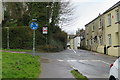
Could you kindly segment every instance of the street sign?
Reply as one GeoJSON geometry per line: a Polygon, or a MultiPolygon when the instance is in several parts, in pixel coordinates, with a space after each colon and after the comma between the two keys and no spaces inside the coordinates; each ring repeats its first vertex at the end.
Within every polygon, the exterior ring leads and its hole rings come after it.
{"type": "Polygon", "coordinates": [[[35,30],[38,29],[38,23],[34,22],[33,22],[30,24],[30,28],[33,29],[33,58],[35,55],[35,30]]]}
{"type": "Polygon", "coordinates": [[[48,32],[48,27],[43,27],[43,31],[42,29],[43,33],[43,34],[47,34],[48,32]]]}
{"type": "Polygon", "coordinates": [[[30,28],[34,30],[36,30],[38,27],[38,23],[34,22],[33,21],[30,25],[30,28]]]}

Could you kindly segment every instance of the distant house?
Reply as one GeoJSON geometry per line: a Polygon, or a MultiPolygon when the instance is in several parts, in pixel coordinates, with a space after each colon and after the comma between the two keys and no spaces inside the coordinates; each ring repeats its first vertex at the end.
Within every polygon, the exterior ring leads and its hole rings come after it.
{"type": "Polygon", "coordinates": [[[75,36],[73,42],[74,40],[74,49],[80,49],[80,36],[75,36]]]}
{"type": "Polygon", "coordinates": [[[86,49],[85,38],[85,31],[86,30],[82,29],[80,31],[80,48],[82,49],[86,49]]]}
{"type": "Polygon", "coordinates": [[[80,47],[80,37],[75,35],[68,35],[68,41],[67,46],[71,49],[79,49],[80,47]]]}
{"type": "Polygon", "coordinates": [[[68,35],[67,43],[67,47],[71,49],[73,49],[74,45],[73,38],[74,40],[74,35],[68,35]]]}

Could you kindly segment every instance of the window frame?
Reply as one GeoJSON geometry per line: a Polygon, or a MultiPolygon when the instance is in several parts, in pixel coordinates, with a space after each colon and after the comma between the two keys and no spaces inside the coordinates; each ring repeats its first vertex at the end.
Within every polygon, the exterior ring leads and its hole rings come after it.
{"type": "Polygon", "coordinates": [[[112,38],[111,34],[108,34],[108,45],[111,46],[112,44],[112,38]]]}
{"type": "Polygon", "coordinates": [[[99,22],[99,29],[102,28],[103,24],[102,23],[102,19],[100,17],[99,22]]]}
{"type": "Polygon", "coordinates": [[[94,32],[95,26],[94,28],[94,23],[92,23],[92,32],[94,32]]]}
{"type": "Polygon", "coordinates": [[[119,17],[120,17],[118,8],[116,11],[115,9],[116,17],[116,22],[119,22],[119,17]]]}
{"type": "Polygon", "coordinates": [[[108,16],[108,26],[111,26],[112,22],[111,13],[109,13],[108,16]]]}

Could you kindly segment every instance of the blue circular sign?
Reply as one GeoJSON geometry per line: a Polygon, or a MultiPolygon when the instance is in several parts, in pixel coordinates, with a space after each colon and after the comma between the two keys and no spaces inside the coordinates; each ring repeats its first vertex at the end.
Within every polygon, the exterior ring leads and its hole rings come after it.
{"type": "Polygon", "coordinates": [[[34,22],[33,21],[30,25],[30,28],[34,30],[36,30],[38,27],[38,23],[34,22]]]}

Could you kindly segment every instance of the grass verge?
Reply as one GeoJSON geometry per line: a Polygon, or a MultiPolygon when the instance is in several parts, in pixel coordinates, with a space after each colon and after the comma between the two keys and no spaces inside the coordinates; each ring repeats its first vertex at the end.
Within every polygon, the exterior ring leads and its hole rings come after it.
{"type": "Polygon", "coordinates": [[[40,65],[39,58],[41,57],[35,56],[33,59],[32,55],[24,54],[11,53],[7,52],[2,52],[2,78],[38,78],[39,75],[41,71],[40,69],[40,65]]]}
{"type": "Polygon", "coordinates": [[[72,70],[71,72],[74,77],[78,80],[88,80],[87,77],[84,76],[77,71],[79,70],[72,70]]]}
{"type": "Polygon", "coordinates": [[[1,50],[13,51],[24,52],[32,52],[32,50],[28,50],[22,49],[3,49],[1,50]]]}

